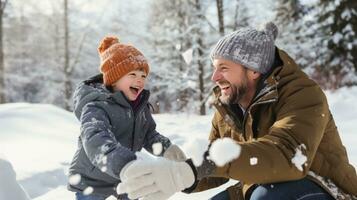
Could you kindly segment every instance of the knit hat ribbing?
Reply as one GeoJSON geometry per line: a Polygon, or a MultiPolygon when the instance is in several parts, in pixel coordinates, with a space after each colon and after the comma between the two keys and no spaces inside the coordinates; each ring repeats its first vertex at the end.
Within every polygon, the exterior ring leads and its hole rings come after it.
{"type": "Polygon", "coordinates": [[[261,73],[264,74],[268,72],[272,66],[275,58],[275,47],[274,42],[276,38],[278,33],[278,29],[274,23],[270,22],[265,25],[263,30],[259,30],[250,28],[246,29],[241,29],[227,35],[220,39],[211,52],[210,56],[212,61],[218,58],[226,59],[242,65],[248,68],[261,73]]]}
{"type": "Polygon", "coordinates": [[[131,71],[142,68],[147,75],[149,72],[149,67],[148,63],[146,59],[141,52],[134,47],[133,46],[119,43],[118,37],[105,37],[101,42],[98,48],[99,55],[101,59],[100,70],[103,75],[103,81],[106,86],[110,86],[126,74],[131,71]]]}

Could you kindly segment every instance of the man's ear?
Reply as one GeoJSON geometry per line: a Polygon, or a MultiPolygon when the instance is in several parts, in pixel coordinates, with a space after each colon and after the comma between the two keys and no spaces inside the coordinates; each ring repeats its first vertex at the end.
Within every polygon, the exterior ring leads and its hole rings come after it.
{"type": "Polygon", "coordinates": [[[260,78],[261,74],[261,73],[248,69],[248,78],[251,80],[258,80],[260,78]]]}

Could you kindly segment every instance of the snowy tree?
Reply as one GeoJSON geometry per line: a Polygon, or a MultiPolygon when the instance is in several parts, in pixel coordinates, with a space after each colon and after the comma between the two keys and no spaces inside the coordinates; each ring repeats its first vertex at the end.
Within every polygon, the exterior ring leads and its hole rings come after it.
{"type": "Polygon", "coordinates": [[[224,11],[223,0],[216,0],[217,12],[218,22],[219,32],[221,36],[224,36],[225,31],[224,28],[224,11]]]}
{"type": "Polygon", "coordinates": [[[70,63],[70,59],[69,54],[70,56],[69,43],[69,33],[68,6],[68,0],[63,0],[63,13],[64,39],[64,65],[63,69],[64,79],[64,84],[65,104],[65,108],[70,111],[70,103],[72,94],[71,77],[70,63]]]}
{"type": "Polygon", "coordinates": [[[277,0],[275,22],[279,28],[279,35],[276,42],[277,46],[288,52],[302,68],[308,67],[311,62],[316,59],[314,53],[313,46],[311,42],[313,39],[313,33],[308,30],[311,24],[316,22],[308,19],[308,14],[309,8],[303,5],[297,0],[277,0]]]}
{"type": "Polygon", "coordinates": [[[306,72],[325,89],[335,89],[347,85],[352,85],[357,83],[356,74],[356,48],[357,40],[355,39],[356,25],[356,1],[343,0],[331,1],[319,0],[317,1],[304,1],[304,15],[302,19],[294,24],[303,27],[298,32],[301,37],[295,39],[299,42],[298,48],[292,47],[296,55],[298,63],[304,67],[306,72]]]}
{"type": "Polygon", "coordinates": [[[247,1],[241,0],[236,0],[235,12],[234,17],[234,21],[232,29],[233,31],[238,29],[240,27],[245,27],[249,26],[249,17],[246,12],[248,8],[247,7],[247,1]]]}
{"type": "Polygon", "coordinates": [[[5,8],[8,1],[6,0],[0,0],[0,103],[5,103],[5,95],[4,90],[5,92],[4,66],[4,59],[3,40],[3,21],[5,8]]]}
{"type": "Polygon", "coordinates": [[[152,45],[154,49],[151,55],[153,61],[152,80],[151,88],[153,92],[153,97],[158,103],[157,107],[164,111],[184,111],[195,112],[205,114],[205,104],[210,91],[211,84],[209,79],[210,75],[209,71],[210,67],[208,55],[209,49],[209,45],[207,45],[207,37],[210,27],[205,16],[205,12],[209,4],[205,1],[174,0],[176,1],[156,1],[152,3],[152,9],[151,22],[150,26],[153,40],[152,45]]]}
{"type": "MultiPolygon", "coordinates": [[[[193,30],[193,36],[194,52],[196,55],[196,63],[198,71],[198,96],[199,114],[204,115],[206,114],[206,108],[205,104],[207,100],[207,97],[210,92],[208,87],[206,86],[209,78],[208,68],[210,65],[208,57],[209,51],[206,50],[207,46],[204,41],[204,34],[205,36],[204,30],[205,22],[202,1],[200,0],[195,0],[194,5],[195,10],[197,14],[197,17],[194,17],[196,26],[193,30]]],[[[220,29],[221,32],[221,26],[220,29]]]]}
{"type": "Polygon", "coordinates": [[[36,2],[29,1],[25,4],[18,4],[8,19],[12,26],[7,26],[5,30],[5,45],[6,69],[7,97],[9,102],[17,102],[22,101],[38,103],[51,103],[70,110],[72,92],[76,83],[98,72],[98,66],[99,62],[97,50],[96,48],[99,42],[98,29],[100,29],[96,14],[92,18],[88,18],[89,13],[80,12],[78,4],[71,4],[68,8],[68,12],[72,15],[68,19],[68,26],[73,28],[68,29],[68,38],[74,38],[66,42],[64,13],[64,2],[52,2],[46,13],[41,9],[36,7],[36,2]],[[66,55],[68,52],[68,61],[66,61],[66,55]],[[64,48],[67,42],[69,47],[64,48]]]}
{"type": "Polygon", "coordinates": [[[207,100],[210,95],[213,84],[210,79],[212,71],[212,67],[209,56],[210,51],[214,44],[227,32],[234,31],[238,26],[243,27],[248,20],[248,16],[244,10],[246,5],[240,7],[240,1],[236,0],[219,0],[215,2],[210,1],[182,0],[177,0],[173,1],[158,1],[152,2],[152,12],[149,26],[152,34],[152,46],[153,50],[150,56],[154,62],[153,66],[152,83],[153,99],[158,103],[157,107],[162,111],[194,111],[201,114],[206,114],[205,108],[207,100]],[[190,62],[185,63],[185,57],[191,57],[190,62]],[[238,16],[243,18],[242,22],[239,21],[238,16]]]}
{"type": "MultiPolygon", "coordinates": [[[[25,5],[21,5],[17,7],[17,12],[11,12],[14,14],[8,18],[12,26],[9,26],[4,30],[6,39],[5,45],[6,67],[6,84],[7,98],[9,102],[27,101],[28,102],[44,102],[40,100],[49,96],[47,89],[57,91],[55,85],[51,85],[51,80],[57,78],[59,73],[54,72],[55,61],[56,53],[53,51],[51,43],[48,39],[48,35],[43,33],[49,33],[51,30],[48,23],[50,18],[40,12],[25,13],[24,8],[25,5]]],[[[52,101],[47,103],[53,103],[52,101]]]]}
{"type": "Polygon", "coordinates": [[[326,0],[308,1],[296,0],[292,1],[288,0],[280,0],[277,5],[276,12],[276,18],[275,20],[280,28],[280,34],[277,41],[278,46],[286,50],[307,73],[323,87],[327,89],[335,89],[345,85],[349,85],[356,84],[356,47],[357,41],[355,36],[356,26],[356,8],[356,2],[352,0],[324,1],[326,0]]]}
{"type": "Polygon", "coordinates": [[[326,51],[319,52],[322,59],[315,71],[322,74],[324,78],[321,81],[329,88],[335,89],[345,85],[357,84],[357,41],[356,37],[357,27],[357,2],[353,0],[338,0],[334,1],[320,0],[319,5],[320,10],[318,18],[318,23],[320,26],[320,33],[323,45],[327,48],[326,51]]]}
{"type": "Polygon", "coordinates": [[[195,83],[190,72],[190,69],[184,61],[181,53],[191,48],[191,38],[190,34],[191,28],[189,16],[193,8],[184,0],[178,0],[170,1],[161,0],[157,1],[153,1],[151,6],[152,10],[151,18],[149,26],[151,27],[153,52],[151,52],[150,56],[152,60],[152,72],[150,81],[151,89],[153,93],[153,98],[160,111],[177,110],[182,110],[188,103],[188,97],[192,95],[196,86],[189,87],[195,83]]]}

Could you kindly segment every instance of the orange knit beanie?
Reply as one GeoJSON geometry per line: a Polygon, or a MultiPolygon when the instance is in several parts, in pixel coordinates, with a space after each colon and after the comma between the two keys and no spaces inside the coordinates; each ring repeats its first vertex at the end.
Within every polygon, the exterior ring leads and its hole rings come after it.
{"type": "Polygon", "coordinates": [[[149,72],[149,66],[146,59],[141,52],[134,47],[133,46],[119,43],[118,37],[105,37],[101,42],[98,48],[99,55],[101,59],[100,70],[103,76],[104,85],[109,86],[114,83],[127,73],[136,69],[143,69],[147,75],[149,72]]]}

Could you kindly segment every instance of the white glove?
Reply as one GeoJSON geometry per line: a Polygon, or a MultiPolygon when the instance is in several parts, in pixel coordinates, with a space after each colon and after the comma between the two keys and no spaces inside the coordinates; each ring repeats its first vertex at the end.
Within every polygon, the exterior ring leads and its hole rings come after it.
{"type": "Polygon", "coordinates": [[[135,199],[143,197],[146,200],[163,200],[168,198],[175,193],[183,190],[193,185],[195,180],[194,174],[190,166],[185,162],[179,162],[173,161],[160,157],[155,158],[146,156],[138,159],[127,164],[120,173],[121,182],[118,188],[119,193],[127,193],[130,199],[135,199]]]}
{"type": "Polygon", "coordinates": [[[164,157],[170,160],[177,161],[185,161],[187,159],[184,152],[176,145],[174,144],[172,144],[168,149],[164,152],[163,157],[164,157]]]}

